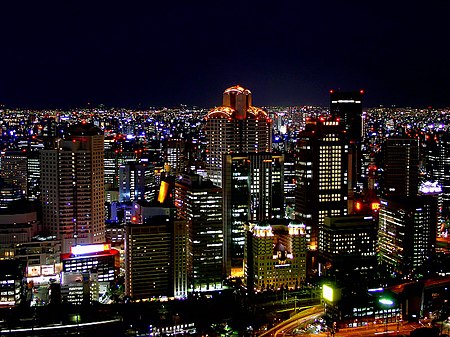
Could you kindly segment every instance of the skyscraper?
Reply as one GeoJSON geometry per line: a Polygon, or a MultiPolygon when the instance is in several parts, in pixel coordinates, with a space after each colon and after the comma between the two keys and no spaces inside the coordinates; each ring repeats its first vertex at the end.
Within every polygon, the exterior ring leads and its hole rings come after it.
{"type": "Polygon", "coordinates": [[[335,119],[326,120],[322,117],[308,122],[304,131],[299,134],[297,149],[298,155],[296,165],[297,186],[296,197],[296,219],[305,224],[309,235],[309,247],[312,251],[317,249],[319,228],[324,222],[325,217],[341,216],[347,214],[347,162],[348,158],[347,153],[348,148],[341,131],[340,122],[335,119]]]}
{"type": "Polygon", "coordinates": [[[389,197],[413,197],[417,195],[419,186],[419,143],[417,139],[407,138],[390,138],[386,140],[383,148],[384,154],[384,170],[382,188],[384,196],[389,197]]]}
{"type": "Polygon", "coordinates": [[[61,240],[63,253],[69,253],[71,245],[99,243],[104,242],[105,238],[104,184],[103,141],[103,131],[90,124],[75,124],[68,129],[68,136],[63,140],[57,139],[53,147],[41,151],[42,210],[43,214],[43,228],[50,234],[61,240]]]}
{"type": "Polygon", "coordinates": [[[448,132],[438,132],[427,139],[426,143],[426,155],[427,171],[431,179],[438,182],[442,187],[442,215],[444,218],[450,216],[450,137],[448,132]]]}
{"type": "Polygon", "coordinates": [[[355,191],[359,191],[358,183],[361,183],[362,164],[361,141],[363,136],[362,129],[362,102],[363,90],[346,92],[330,90],[330,113],[333,118],[339,118],[341,124],[343,129],[344,135],[349,147],[348,152],[349,159],[348,162],[348,186],[350,202],[349,208],[352,208],[353,195],[355,191]]]}
{"type": "Polygon", "coordinates": [[[216,186],[209,180],[203,180],[201,176],[194,174],[184,174],[182,178],[175,183],[175,205],[177,209],[177,219],[185,222],[189,230],[191,246],[189,249],[191,253],[191,260],[188,264],[192,269],[189,278],[191,282],[191,289],[195,291],[213,290],[222,288],[224,265],[223,255],[224,245],[222,215],[222,189],[216,186]]]}
{"type": "Polygon", "coordinates": [[[378,237],[379,261],[390,274],[398,276],[402,278],[410,279],[414,279],[414,273],[420,271],[420,268],[431,262],[434,255],[434,250],[436,242],[436,215],[437,203],[435,198],[431,196],[407,197],[388,199],[382,199],[380,202],[379,224],[378,237]]]}
{"type": "Polygon", "coordinates": [[[362,137],[362,97],[364,93],[363,90],[357,91],[346,92],[330,90],[330,112],[332,117],[341,119],[340,120],[347,138],[352,142],[360,142],[362,137]]]}
{"type": "Polygon", "coordinates": [[[223,106],[212,108],[206,117],[206,123],[205,128],[207,145],[206,148],[206,168],[208,176],[215,185],[222,186],[222,155],[226,153],[237,152],[246,153],[271,151],[272,122],[267,113],[261,109],[252,106],[252,95],[249,90],[237,85],[226,89],[223,94],[223,106]]]}
{"type": "Polygon", "coordinates": [[[260,152],[262,153],[236,153],[224,155],[223,176],[222,180],[224,207],[223,217],[225,232],[225,259],[227,263],[227,275],[242,276],[245,239],[245,227],[248,221],[262,222],[275,218],[280,219],[284,217],[283,168],[284,155],[260,152]]]}

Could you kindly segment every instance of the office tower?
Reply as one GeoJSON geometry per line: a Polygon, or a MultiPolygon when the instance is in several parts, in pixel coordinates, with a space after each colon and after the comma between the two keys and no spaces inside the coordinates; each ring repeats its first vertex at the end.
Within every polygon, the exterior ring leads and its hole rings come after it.
{"type": "Polygon", "coordinates": [[[361,176],[362,172],[361,167],[362,158],[361,151],[361,141],[363,136],[362,131],[362,102],[363,90],[346,92],[331,90],[330,93],[330,113],[333,118],[339,118],[341,124],[347,141],[349,146],[348,153],[349,157],[348,164],[348,182],[349,196],[353,201],[353,191],[361,191],[357,184],[361,182],[361,176]]]}
{"type": "Polygon", "coordinates": [[[436,221],[437,223],[436,232],[436,236],[447,235],[445,225],[445,219],[442,212],[443,206],[443,190],[437,181],[433,182],[427,181],[422,181],[419,187],[418,195],[428,195],[434,198],[436,201],[437,206],[436,211],[436,221]]]}
{"type": "Polygon", "coordinates": [[[282,289],[292,289],[297,288],[303,284],[306,278],[306,254],[307,246],[304,226],[292,223],[286,224],[284,220],[279,220],[270,225],[268,223],[256,224],[252,223],[248,229],[247,241],[246,245],[247,247],[244,261],[246,286],[250,290],[262,290],[271,289],[275,290],[282,289]]]}
{"type": "Polygon", "coordinates": [[[308,122],[304,131],[299,134],[297,149],[296,175],[297,179],[296,204],[296,219],[305,224],[309,233],[309,250],[317,250],[319,227],[323,225],[325,217],[343,216],[347,214],[347,162],[348,158],[346,142],[342,135],[340,122],[334,119],[327,120],[322,117],[308,122]]]}
{"type": "Polygon", "coordinates": [[[345,131],[346,138],[353,142],[360,142],[362,137],[362,102],[363,90],[357,91],[345,92],[333,90],[330,90],[330,112],[332,117],[339,118],[345,131]]]}
{"type": "Polygon", "coordinates": [[[188,221],[182,220],[174,220],[174,252],[173,257],[174,263],[173,262],[174,273],[173,282],[174,298],[187,298],[190,287],[190,283],[192,267],[192,244],[190,234],[190,229],[188,221]]]}
{"type": "Polygon", "coordinates": [[[68,128],[68,136],[64,139],[57,139],[53,147],[41,151],[42,208],[43,216],[43,230],[61,240],[62,248],[62,253],[68,253],[73,245],[82,244],[103,243],[105,239],[104,181],[103,132],[92,124],[76,124],[68,128]]]}
{"type": "Polygon", "coordinates": [[[224,244],[222,214],[222,189],[214,185],[210,180],[204,180],[201,176],[194,174],[184,174],[175,184],[175,205],[177,209],[177,219],[185,222],[189,229],[190,234],[192,262],[188,264],[193,268],[190,277],[192,290],[197,291],[213,290],[222,288],[222,282],[224,274],[224,258],[224,244]]]}
{"type": "Polygon", "coordinates": [[[223,220],[225,231],[225,251],[226,271],[227,275],[242,276],[245,241],[245,226],[248,221],[265,221],[274,218],[284,218],[283,168],[284,156],[268,153],[234,153],[224,155],[223,168],[223,198],[224,202],[223,215],[223,220]]]}
{"type": "Polygon", "coordinates": [[[28,188],[27,194],[28,200],[37,200],[41,193],[41,188],[40,183],[41,179],[40,160],[40,155],[38,151],[27,152],[27,190],[28,188]]]}
{"type": "Polygon", "coordinates": [[[170,174],[175,175],[179,175],[183,173],[185,168],[185,151],[186,141],[183,139],[168,139],[167,146],[165,152],[165,162],[169,164],[170,170],[170,174]]]}
{"type": "Polygon", "coordinates": [[[1,156],[0,177],[3,178],[4,182],[10,186],[13,186],[19,188],[22,194],[26,195],[28,190],[27,185],[27,157],[25,153],[19,152],[9,151],[1,156]]]}
{"type": "Polygon", "coordinates": [[[423,274],[423,268],[432,261],[436,242],[436,199],[431,196],[420,196],[418,197],[407,197],[392,199],[383,198],[380,202],[379,225],[378,236],[379,262],[391,275],[405,279],[414,279],[417,275],[414,273],[423,274]]]}
{"type": "Polygon", "coordinates": [[[148,163],[129,162],[119,167],[119,202],[126,202],[144,200],[152,201],[155,195],[154,170],[153,166],[148,163]]]}
{"type": "Polygon", "coordinates": [[[419,184],[419,143],[418,139],[400,138],[390,138],[385,141],[383,150],[384,152],[383,164],[384,168],[382,185],[383,187],[383,195],[387,197],[393,197],[397,196],[402,197],[412,197],[417,196],[419,184]]]}
{"type": "Polygon", "coordinates": [[[376,257],[377,224],[372,216],[356,215],[346,215],[348,216],[326,217],[319,231],[319,257],[321,272],[330,279],[337,281],[342,285],[358,284],[359,285],[369,283],[375,276],[377,262],[376,257]]]}
{"type": "Polygon", "coordinates": [[[284,177],[284,189],[285,209],[285,213],[288,218],[293,219],[295,218],[295,201],[296,179],[295,160],[295,156],[293,152],[285,152],[284,155],[283,175],[284,177]]]}
{"type": "Polygon", "coordinates": [[[173,210],[169,208],[148,206],[135,203],[137,207],[135,214],[130,222],[125,225],[125,294],[135,299],[148,299],[153,297],[166,296],[173,296],[172,268],[173,262],[172,258],[173,240],[173,210]]]}
{"type": "Polygon", "coordinates": [[[250,91],[239,86],[234,86],[225,90],[223,94],[223,106],[212,108],[206,117],[205,131],[206,143],[206,168],[209,179],[215,184],[222,187],[222,158],[223,154],[234,152],[247,153],[271,151],[272,133],[272,121],[264,110],[252,106],[252,95],[250,91]]]}
{"type": "Polygon", "coordinates": [[[439,132],[427,138],[425,151],[426,155],[426,167],[430,180],[437,181],[442,188],[442,216],[445,218],[450,215],[450,135],[446,132],[439,132]]]}
{"type": "Polygon", "coordinates": [[[119,186],[119,168],[129,162],[136,162],[136,153],[129,151],[123,151],[119,149],[105,149],[104,156],[104,171],[105,187],[108,189],[117,189],[119,186]]]}

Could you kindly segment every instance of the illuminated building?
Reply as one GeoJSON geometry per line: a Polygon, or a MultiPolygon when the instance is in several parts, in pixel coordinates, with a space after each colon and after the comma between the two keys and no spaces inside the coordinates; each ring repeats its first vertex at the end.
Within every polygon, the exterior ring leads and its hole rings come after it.
{"type": "Polygon", "coordinates": [[[438,182],[442,187],[442,215],[444,218],[450,216],[450,137],[448,132],[439,132],[426,138],[426,159],[427,169],[430,179],[438,182]]]}
{"type": "Polygon", "coordinates": [[[349,196],[353,201],[353,192],[358,189],[358,183],[360,183],[361,175],[361,142],[363,134],[362,129],[363,122],[362,117],[362,97],[364,93],[364,90],[346,92],[330,90],[330,113],[332,117],[339,119],[343,129],[345,137],[349,147],[348,152],[349,157],[348,164],[348,182],[349,196]]]}
{"type": "Polygon", "coordinates": [[[184,154],[186,142],[184,139],[171,139],[168,140],[165,154],[165,158],[170,167],[170,174],[174,175],[178,175],[184,172],[185,166],[185,154],[184,154]]]}
{"type": "Polygon", "coordinates": [[[172,266],[173,262],[173,209],[169,208],[144,205],[135,203],[136,212],[133,216],[131,221],[125,225],[125,294],[131,297],[135,300],[146,299],[162,296],[173,296],[172,266]]]}
{"type": "Polygon", "coordinates": [[[109,284],[115,280],[119,273],[120,261],[119,251],[115,249],[112,249],[110,244],[92,244],[88,245],[79,245],[71,247],[71,253],[61,254],[62,268],[63,272],[76,273],[93,273],[97,274],[98,282],[101,282],[109,284]]]}
{"type": "Polygon", "coordinates": [[[104,156],[104,174],[105,186],[110,189],[117,189],[119,186],[119,168],[123,165],[125,165],[129,162],[136,162],[136,155],[134,152],[128,151],[105,149],[104,156]]]}
{"type": "Polygon", "coordinates": [[[390,138],[386,140],[383,148],[384,154],[384,161],[383,184],[383,195],[386,197],[412,197],[417,196],[419,184],[419,143],[418,139],[400,138],[390,138]]]}
{"type": "Polygon", "coordinates": [[[284,217],[283,168],[284,156],[263,152],[261,153],[236,153],[224,155],[222,181],[223,185],[224,211],[223,216],[225,232],[225,250],[226,271],[227,275],[243,276],[243,264],[245,240],[245,227],[248,221],[259,222],[284,217]]]}
{"type": "Polygon", "coordinates": [[[65,140],[57,139],[52,149],[41,150],[41,173],[43,224],[43,229],[61,241],[63,254],[69,252],[71,246],[78,244],[85,244],[100,243],[105,241],[104,179],[103,132],[92,124],[77,124],[70,127],[68,131],[68,135],[65,140]]]}
{"type": "Polygon", "coordinates": [[[96,273],[86,272],[61,272],[61,298],[63,302],[77,305],[86,303],[87,304],[91,303],[94,301],[98,302],[99,300],[100,291],[96,273]]]}
{"type": "Polygon", "coordinates": [[[22,195],[26,195],[28,190],[27,185],[27,156],[20,152],[5,152],[7,153],[1,156],[0,167],[0,177],[3,178],[5,183],[11,186],[16,187],[20,189],[22,195]]]}
{"type": "Polygon", "coordinates": [[[25,297],[24,288],[25,290],[25,265],[21,261],[15,260],[0,260],[0,306],[15,306],[20,304],[24,301],[25,297]]]}
{"type": "Polygon", "coordinates": [[[424,273],[424,268],[433,260],[436,241],[436,212],[437,206],[436,199],[431,196],[420,196],[412,198],[382,199],[380,202],[379,225],[378,235],[379,263],[384,266],[389,273],[406,279],[413,279],[417,274],[424,273]]]}
{"type": "Polygon", "coordinates": [[[293,152],[284,153],[284,165],[283,169],[284,183],[284,188],[285,210],[286,216],[291,219],[295,219],[295,199],[296,181],[295,158],[293,152]]]}
{"type": "Polygon", "coordinates": [[[60,241],[56,240],[52,237],[35,236],[30,242],[18,243],[15,246],[14,252],[15,258],[26,263],[26,276],[28,281],[32,280],[36,284],[43,283],[48,284],[50,278],[59,279],[59,274],[61,270],[61,261],[60,257],[61,247],[60,241]]]}
{"type": "Polygon", "coordinates": [[[244,261],[245,277],[247,288],[259,291],[267,289],[293,289],[302,285],[306,277],[306,247],[305,226],[292,223],[288,225],[283,224],[285,220],[277,220],[272,225],[264,224],[258,225],[250,224],[246,245],[247,248],[244,261]]]}
{"type": "Polygon", "coordinates": [[[5,210],[9,207],[12,202],[17,202],[23,199],[24,195],[22,190],[18,186],[10,185],[6,183],[0,177],[0,210],[5,210]]]}
{"type": "Polygon", "coordinates": [[[296,219],[306,225],[309,236],[309,246],[311,250],[317,250],[319,228],[324,222],[325,217],[343,216],[347,214],[347,152],[348,148],[342,134],[339,121],[333,119],[328,120],[321,118],[307,122],[305,130],[298,135],[296,173],[297,178],[296,205],[296,219]]]}
{"type": "Polygon", "coordinates": [[[41,187],[40,185],[41,177],[40,160],[40,156],[39,152],[28,152],[27,155],[27,194],[28,200],[36,200],[40,195],[40,191],[41,187]]]}
{"type": "Polygon", "coordinates": [[[346,134],[346,137],[351,141],[356,142],[360,142],[362,137],[362,97],[364,93],[363,90],[358,91],[342,92],[343,91],[330,90],[330,112],[332,116],[340,119],[346,134]]]}
{"type": "Polygon", "coordinates": [[[437,236],[446,235],[445,222],[443,215],[443,190],[437,181],[433,182],[427,181],[422,181],[419,187],[419,191],[418,195],[427,195],[431,196],[436,199],[437,207],[436,211],[437,213],[437,225],[436,232],[437,236]]]}
{"type": "Polygon", "coordinates": [[[188,228],[191,242],[190,248],[192,259],[188,266],[191,268],[190,280],[192,291],[199,291],[221,289],[222,287],[224,261],[223,256],[224,245],[222,215],[222,189],[214,185],[210,180],[204,180],[201,176],[194,174],[184,174],[181,180],[178,180],[175,185],[175,205],[177,209],[177,219],[185,222],[188,228]]]}
{"type": "Polygon", "coordinates": [[[365,284],[374,278],[377,263],[376,256],[377,225],[372,216],[352,215],[346,215],[348,216],[326,217],[319,231],[319,256],[321,272],[327,277],[343,284],[365,284]]]}
{"type": "Polygon", "coordinates": [[[119,167],[119,202],[125,202],[143,200],[151,201],[155,194],[154,173],[153,166],[147,163],[128,162],[128,163],[119,167]]]}
{"type": "Polygon", "coordinates": [[[272,133],[272,121],[264,110],[252,106],[252,95],[250,91],[239,86],[234,86],[225,90],[223,94],[223,105],[210,110],[206,118],[205,132],[206,136],[206,169],[209,179],[218,186],[222,186],[222,158],[223,154],[235,152],[245,153],[262,152],[266,152],[271,151],[272,133]]]}

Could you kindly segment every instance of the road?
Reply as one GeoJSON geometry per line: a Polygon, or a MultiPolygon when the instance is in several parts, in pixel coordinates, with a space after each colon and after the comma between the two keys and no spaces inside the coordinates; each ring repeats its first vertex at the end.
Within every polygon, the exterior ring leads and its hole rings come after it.
{"type": "MultiPolygon", "coordinates": [[[[397,323],[389,323],[387,326],[383,324],[379,324],[359,327],[355,328],[351,328],[341,329],[335,333],[335,337],[369,337],[398,336],[409,336],[411,331],[417,328],[421,327],[421,325],[417,323],[405,323],[401,325],[397,323]]],[[[321,337],[328,337],[330,334],[322,333],[314,336],[321,337]]]]}
{"type": "Polygon", "coordinates": [[[308,321],[316,319],[324,314],[324,309],[322,305],[317,305],[313,307],[300,312],[294,315],[290,318],[281,323],[274,327],[258,335],[258,336],[262,337],[266,336],[267,337],[280,337],[289,334],[296,328],[300,325],[308,321]]]}

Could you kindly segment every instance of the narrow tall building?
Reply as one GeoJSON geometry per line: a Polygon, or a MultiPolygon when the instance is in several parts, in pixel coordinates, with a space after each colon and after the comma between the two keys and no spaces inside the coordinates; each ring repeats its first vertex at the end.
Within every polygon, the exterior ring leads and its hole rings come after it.
{"type": "Polygon", "coordinates": [[[418,139],[406,138],[388,138],[385,143],[383,150],[384,154],[383,163],[384,168],[382,188],[384,197],[414,197],[417,195],[419,186],[419,143],[418,139]]]}
{"type": "Polygon", "coordinates": [[[222,214],[222,189],[216,186],[209,180],[203,180],[201,176],[194,174],[184,174],[182,178],[175,183],[175,204],[177,211],[177,220],[185,222],[189,232],[191,245],[189,249],[191,253],[191,261],[187,264],[192,268],[189,272],[190,288],[194,291],[201,291],[221,289],[224,273],[224,244],[222,214]]]}
{"type": "Polygon", "coordinates": [[[364,92],[363,90],[357,91],[350,91],[346,92],[342,91],[330,90],[330,113],[333,118],[338,118],[343,129],[344,135],[349,147],[348,150],[348,179],[349,208],[352,208],[352,205],[354,192],[360,192],[361,188],[357,185],[362,184],[361,178],[362,170],[362,158],[361,143],[363,135],[362,103],[362,99],[364,92]]]}
{"type": "Polygon", "coordinates": [[[438,182],[442,187],[442,215],[444,218],[450,216],[450,135],[446,132],[438,132],[427,139],[426,144],[426,157],[427,171],[431,179],[438,182]]]}
{"type": "Polygon", "coordinates": [[[209,179],[217,186],[222,186],[222,158],[223,154],[234,152],[243,152],[247,153],[258,152],[266,152],[271,151],[272,143],[272,122],[267,113],[262,109],[252,106],[252,94],[249,90],[237,85],[226,89],[223,94],[223,104],[222,106],[211,109],[206,118],[205,132],[206,136],[206,168],[209,179]]]}
{"type": "Polygon", "coordinates": [[[85,244],[100,243],[105,241],[104,181],[104,165],[103,132],[98,128],[90,124],[77,124],[70,127],[66,138],[57,140],[52,148],[41,151],[41,172],[42,194],[43,229],[61,241],[62,253],[70,253],[70,247],[77,244],[85,244]]]}
{"type": "Polygon", "coordinates": [[[296,174],[297,178],[296,205],[296,219],[306,225],[310,250],[317,250],[319,227],[323,225],[325,217],[343,216],[347,214],[347,162],[348,158],[347,153],[348,147],[341,131],[340,122],[335,119],[326,120],[324,117],[308,122],[304,131],[300,133],[297,148],[296,174]]]}

